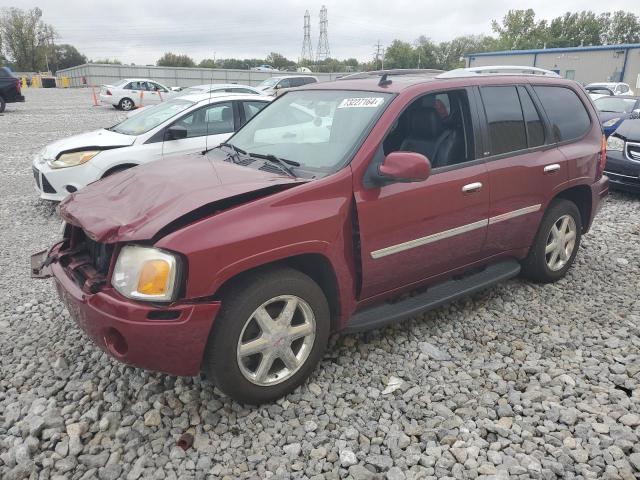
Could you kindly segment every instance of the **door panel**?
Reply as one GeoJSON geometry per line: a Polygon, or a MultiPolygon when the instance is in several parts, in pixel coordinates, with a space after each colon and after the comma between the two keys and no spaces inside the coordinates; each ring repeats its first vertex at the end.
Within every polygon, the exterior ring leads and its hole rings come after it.
{"type": "Polygon", "coordinates": [[[514,249],[525,248],[531,245],[548,200],[568,182],[568,166],[564,156],[557,148],[553,147],[546,150],[522,154],[507,158],[486,162],[489,172],[491,191],[489,228],[486,248],[488,256],[514,249]]]}
{"type": "Polygon", "coordinates": [[[486,235],[489,200],[488,175],[484,164],[475,164],[440,173],[434,172],[426,181],[414,183],[398,183],[368,190],[363,188],[355,193],[360,232],[363,278],[362,299],[467,265],[481,258],[486,235]],[[463,192],[463,186],[481,182],[481,188],[470,192],[463,192]]]}
{"type": "Polygon", "coordinates": [[[211,104],[188,113],[173,123],[187,129],[187,138],[176,140],[164,140],[163,145],[163,158],[197,152],[213,147],[226,140],[233,132],[237,123],[237,109],[232,102],[222,102],[211,104]]]}

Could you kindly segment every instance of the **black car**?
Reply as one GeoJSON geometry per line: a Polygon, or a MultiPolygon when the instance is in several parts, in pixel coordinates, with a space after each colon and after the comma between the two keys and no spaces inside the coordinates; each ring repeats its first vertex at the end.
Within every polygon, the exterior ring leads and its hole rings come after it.
{"type": "Polygon", "coordinates": [[[24,102],[25,98],[21,93],[21,81],[8,67],[0,67],[0,114],[4,111],[7,103],[20,102],[24,102]]]}
{"type": "Polygon", "coordinates": [[[640,193],[640,114],[636,112],[621,124],[619,128],[608,138],[607,145],[607,158],[605,170],[605,174],[609,177],[611,187],[616,187],[625,190],[640,193]]]}

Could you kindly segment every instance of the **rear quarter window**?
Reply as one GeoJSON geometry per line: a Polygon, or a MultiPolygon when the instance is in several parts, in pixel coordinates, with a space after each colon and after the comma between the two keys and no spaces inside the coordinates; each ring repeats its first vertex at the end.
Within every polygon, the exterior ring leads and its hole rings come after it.
{"type": "Polygon", "coordinates": [[[571,88],[556,86],[533,86],[534,90],[540,101],[548,117],[554,141],[562,142],[577,139],[585,135],[589,130],[591,126],[591,121],[586,108],[576,93],[571,88]]]}

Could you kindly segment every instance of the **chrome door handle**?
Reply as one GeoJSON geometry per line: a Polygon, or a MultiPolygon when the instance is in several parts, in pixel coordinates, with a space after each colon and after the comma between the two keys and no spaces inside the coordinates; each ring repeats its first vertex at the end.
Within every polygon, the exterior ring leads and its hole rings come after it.
{"type": "Polygon", "coordinates": [[[462,188],[462,192],[465,193],[471,193],[479,191],[482,187],[482,183],[478,182],[474,182],[463,186],[462,188]]]}
{"type": "Polygon", "coordinates": [[[561,168],[559,164],[549,164],[551,165],[546,165],[543,170],[545,174],[552,173],[557,171],[561,168]]]}

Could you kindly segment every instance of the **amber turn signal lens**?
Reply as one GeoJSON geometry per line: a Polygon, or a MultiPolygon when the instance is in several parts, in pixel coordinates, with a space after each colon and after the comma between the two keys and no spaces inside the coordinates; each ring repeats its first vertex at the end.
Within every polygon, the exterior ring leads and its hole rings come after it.
{"type": "Polygon", "coordinates": [[[158,259],[148,260],[143,264],[139,277],[137,291],[140,293],[147,295],[163,295],[166,291],[167,285],[171,268],[167,261],[158,259]]]}

